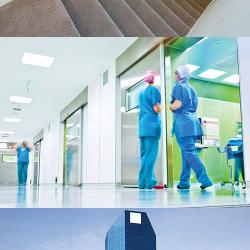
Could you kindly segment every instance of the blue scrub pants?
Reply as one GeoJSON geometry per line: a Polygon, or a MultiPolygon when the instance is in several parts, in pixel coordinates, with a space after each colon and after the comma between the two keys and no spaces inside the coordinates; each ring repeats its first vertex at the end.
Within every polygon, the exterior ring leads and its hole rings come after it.
{"type": "Polygon", "coordinates": [[[138,184],[140,189],[151,189],[157,185],[155,174],[154,174],[156,162],[158,156],[159,146],[159,142],[160,138],[158,137],[148,136],[150,137],[145,136],[147,137],[141,137],[140,140],[140,164],[139,179],[138,184]]]}
{"type": "Polygon", "coordinates": [[[28,163],[18,163],[18,185],[26,185],[27,179],[27,173],[28,167],[28,163]]]}
{"type": "Polygon", "coordinates": [[[177,141],[181,149],[182,159],[182,173],[181,173],[179,186],[183,188],[189,188],[190,186],[190,182],[191,168],[195,172],[197,180],[201,183],[201,185],[205,187],[210,186],[212,185],[212,181],[210,179],[207,174],[204,166],[198,154],[197,150],[195,146],[196,138],[195,136],[181,137],[176,136],[177,141]]]}
{"type": "Polygon", "coordinates": [[[239,181],[240,175],[240,173],[244,182],[245,180],[244,167],[243,158],[241,157],[237,157],[236,159],[235,157],[234,172],[234,180],[235,182],[239,181]]]}

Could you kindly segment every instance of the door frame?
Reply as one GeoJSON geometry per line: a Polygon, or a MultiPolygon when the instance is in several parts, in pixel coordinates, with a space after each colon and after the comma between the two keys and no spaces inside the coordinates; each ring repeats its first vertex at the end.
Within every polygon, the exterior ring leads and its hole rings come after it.
{"type": "Polygon", "coordinates": [[[64,138],[64,147],[63,152],[64,150],[63,157],[63,185],[76,186],[81,186],[84,184],[83,181],[83,175],[84,171],[87,166],[84,163],[84,159],[86,159],[84,144],[85,145],[86,136],[84,132],[85,126],[86,126],[84,117],[85,111],[86,113],[87,104],[85,104],[78,109],[69,116],[64,120],[64,134],[63,132],[64,138]],[[78,165],[78,170],[77,183],[76,185],[72,184],[66,183],[67,163],[67,143],[66,139],[67,129],[66,123],[67,125],[67,120],[74,115],[74,114],[79,111],[80,111],[80,135],[79,133],[80,138],[79,142],[80,142],[79,148],[78,165]]]}
{"type": "Polygon", "coordinates": [[[37,145],[39,146],[38,153],[38,168],[37,175],[36,180],[37,178],[37,182],[35,185],[34,181],[35,167],[35,151],[34,154],[34,165],[33,180],[33,185],[35,186],[39,186],[40,184],[40,171],[41,155],[41,149],[42,139],[38,141],[34,144],[34,147],[38,146],[37,145]]]}

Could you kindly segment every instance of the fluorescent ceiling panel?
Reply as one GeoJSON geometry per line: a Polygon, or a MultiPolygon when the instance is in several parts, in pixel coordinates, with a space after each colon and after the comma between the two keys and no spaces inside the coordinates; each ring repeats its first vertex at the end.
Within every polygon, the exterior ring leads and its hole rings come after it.
{"type": "Polygon", "coordinates": [[[5,117],[7,118],[4,118],[5,123],[6,122],[18,123],[22,120],[18,118],[5,117]]]}
{"type": "Polygon", "coordinates": [[[9,143],[9,140],[5,140],[1,139],[0,142],[1,143],[9,143]]]}
{"type": "Polygon", "coordinates": [[[215,79],[225,74],[226,72],[218,70],[213,69],[209,69],[205,71],[198,75],[200,77],[208,79],[215,79]]]}
{"type": "Polygon", "coordinates": [[[201,67],[196,65],[191,64],[187,64],[187,66],[189,69],[190,73],[194,72],[195,71],[201,67]]]}
{"type": "Polygon", "coordinates": [[[138,213],[130,212],[130,223],[135,224],[141,224],[141,213],[138,213]]]}
{"type": "Polygon", "coordinates": [[[4,130],[0,131],[0,134],[9,135],[13,135],[15,133],[11,131],[2,131],[4,130]]]}
{"type": "Polygon", "coordinates": [[[238,84],[240,80],[239,77],[239,75],[237,74],[233,74],[235,75],[232,75],[222,80],[224,82],[235,84],[238,84]]]}
{"type": "Polygon", "coordinates": [[[32,99],[32,98],[27,97],[15,96],[11,96],[10,98],[10,102],[15,103],[23,103],[27,104],[31,103],[32,99]]]}
{"type": "Polygon", "coordinates": [[[50,68],[52,65],[55,59],[55,58],[47,56],[35,54],[29,53],[24,52],[22,59],[22,63],[25,64],[37,66],[48,68],[50,68]]]}

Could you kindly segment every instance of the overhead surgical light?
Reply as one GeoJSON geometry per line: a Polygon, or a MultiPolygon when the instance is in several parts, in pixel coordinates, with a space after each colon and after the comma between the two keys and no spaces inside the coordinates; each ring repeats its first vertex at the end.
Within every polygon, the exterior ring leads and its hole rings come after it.
{"type": "Polygon", "coordinates": [[[218,70],[213,69],[209,69],[205,71],[198,75],[199,77],[208,79],[212,79],[212,80],[217,78],[225,74],[226,74],[226,72],[218,70]]]}
{"type": "Polygon", "coordinates": [[[22,63],[25,64],[37,66],[42,67],[50,68],[52,65],[55,59],[55,58],[47,56],[30,53],[26,53],[26,51],[23,55],[22,59],[22,63]]]}
{"type": "Polygon", "coordinates": [[[224,82],[235,84],[238,84],[240,81],[239,75],[237,74],[233,74],[235,75],[232,75],[222,80],[224,82]]]}
{"type": "Polygon", "coordinates": [[[32,98],[27,97],[15,96],[11,96],[10,98],[10,102],[15,103],[22,103],[27,104],[31,103],[32,99],[32,98]]]}
{"type": "Polygon", "coordinates": [[[13,118],[7,117],[5,118],[4,119],[5,123],[6,122],[18,123],[22,120],[18,118],[13,118]]]}
{"type": "Polygon", "coordinates": [[[201,67],[196,65],[191,64],[187,64],[187,66],[189,69],[190,73],[194,72],[195,71],[201,67]]]}

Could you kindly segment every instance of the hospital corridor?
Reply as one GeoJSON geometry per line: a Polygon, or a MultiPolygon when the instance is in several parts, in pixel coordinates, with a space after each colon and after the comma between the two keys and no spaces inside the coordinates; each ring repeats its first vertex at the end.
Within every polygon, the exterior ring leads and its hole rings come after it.
{"type": "Polygon", "coordinates": [[[250,38],[216,37],[176,37],[156,37],[50,38],[0,38],[0,45],[0,85],[2,89],[0,93],[0,207],[11,208],[79,208],[132,208],[246,206],[250,206],[250,164],[249,69],[250,38]],[[150,116],[145,115],[147,104],[152,102],[154,110],[150,116]],[[151,164],[151,169],[147,172],[142,169],[151,164]],[[157,134],[152,122],[157,122],[157,134]],[[145,180],[154,184],[142,184],[145,180]],[[181,98],[180,107],[175,108],[181,98]]]}

